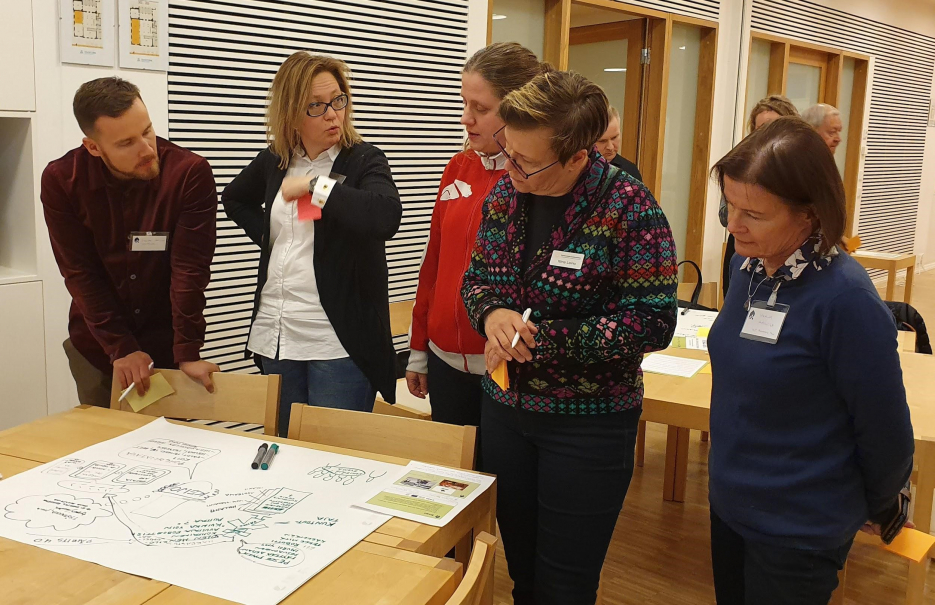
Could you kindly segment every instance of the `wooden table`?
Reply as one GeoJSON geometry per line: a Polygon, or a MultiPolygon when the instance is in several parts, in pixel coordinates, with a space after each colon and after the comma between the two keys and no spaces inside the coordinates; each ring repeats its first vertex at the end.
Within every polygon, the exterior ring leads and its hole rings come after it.
{"type": "Polygon", "coordinates": [[[912,254],[887,253],[859,250],[851,254],[853,258],[866,268],[884,270],[888,272],[887,282],[884,300],[893,301],[896,282],[896,275],[898,271],[906,269],[906,280],[903,301],[910,304],[916,261],[916,256],[912,254]]]}
{"type": "MultiPolygon", "coordinates": [[[[492,488],[483,494],[454,520],[443,528],[431,527],[394,518],[317,575],[287,599],[283,603],[428,604],[443,604],[454,591],[462,577],[462,565],[443,557],[471,529],[495,531],[495,492],[492,488]]],[[[226,601],[159,582],[123,573],[77,559],[0,538],[0,594],[4,594],[4,603],[81,603],[132,605],[146,603],[151,605],[226,603],[226,601]]],[[[0,474],[7,477],[141,427],[155,418],[101,408],[77,408],[0,432],[0,474]]],[[[409,460],[277,438],[186,424],[200,429],[227,432],[250,438],[273,441],[399,464],[407,464],[409,460]]]]}

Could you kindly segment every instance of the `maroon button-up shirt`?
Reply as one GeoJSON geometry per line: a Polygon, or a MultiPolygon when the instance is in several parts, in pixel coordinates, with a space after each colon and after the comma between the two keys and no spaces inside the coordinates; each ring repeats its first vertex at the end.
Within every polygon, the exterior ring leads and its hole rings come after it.
{"type": "Polygon", "coordinates": [[[54,255],[73,300],[69,316],[69,335],[76,349],[96,367],[109,375],[115,360],[141,349],[152,357],[156,367],[175,367],[181,362],[198,360],[206,331],[204,291],[210,279],[210,266],[216,245],[217,189],[211,169],[206,159],[159,137],[156,145],[160,161],[160,176],[150,181],[121,181],[112,175],[101,160],[81,146],[47,165],[41,180],[41,197],[54,255]],[[168,243],[165,252],[130,252],[130,232],[169,232],[168,243]]]}

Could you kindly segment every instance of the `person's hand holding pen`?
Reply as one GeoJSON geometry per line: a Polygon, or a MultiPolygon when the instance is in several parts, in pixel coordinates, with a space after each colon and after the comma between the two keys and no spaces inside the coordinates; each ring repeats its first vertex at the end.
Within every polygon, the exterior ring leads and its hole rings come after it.
{"type": "MultiPolygon", "coordinates": [[[[537,326],[530,321],[528,313],[525,317],[518,312],[503,308],[499,308],[489,313],[485,319],[484,328],[489,342],[485,350],[485,362],[491,370],[490,362],[495,358],[508,361],[512,360],[522,363],[533,360],[531,349],[536,347],[535,336],[538,332],[537,326]]],[[[492,367],[497,368],[498,363],[492,367]]]]}

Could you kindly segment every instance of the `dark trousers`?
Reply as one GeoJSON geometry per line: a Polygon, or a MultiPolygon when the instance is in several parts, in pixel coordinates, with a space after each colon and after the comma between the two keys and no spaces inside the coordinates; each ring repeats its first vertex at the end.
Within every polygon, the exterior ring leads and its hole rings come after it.
{"type": "Polygon", "coordinates": [[[429,350],[428,355],[428,371],[432,420],[445,423],[465,426],[469,425],[478,427],[476,443],[477,453],[475,469],[483,471],[480,427],[481,423],[481,404],[483,393],[481,386],[482,376],[460,371],[450,366],[429,350]]]}
{"type": "Polygon", "coordinates": [[[725,524],[712,509],[711,514],[711,542],[714,582],[718,605],[826,605],[838,584],[837,572],[842,569],[853,541],[831,550],[808,550],[780,547],[746,540],[725,524]]]}
{"type": "Polygon", "coordinates": [[[566,415],[518,410],[496,402],[486,395],[483,399],[482,420],[484,458],[486,471],[498,476],[497,515],[510,575],[514,582],[514,605],[594,605],[605,555],[633,473],[635,441],[641,409],[593,415],[566,415]]]}
{"type": "Polygon", "coordinates": [[[63,347],[67,357],[70,369],[76,384],[79,405],[92,405],[100,407],[110,407],[112,374],[105,374],[98,369],[76,349],[69,338],[63,342],[63,347]]]}

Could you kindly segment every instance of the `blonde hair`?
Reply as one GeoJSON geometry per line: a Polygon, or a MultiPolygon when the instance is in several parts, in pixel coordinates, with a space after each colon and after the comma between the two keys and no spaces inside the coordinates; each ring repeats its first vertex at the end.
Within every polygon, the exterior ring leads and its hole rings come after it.
{"type": "Polygon", "coordinates": [[[749,117],[748,128],[751,133],[755,130],[756,118],[761,114],[767,112],[773,112],[777,114],[781,117],[788,116],[798,116],[799,114],[794,104],[786,97],[782,95],[770,95],[758,101],[752,109],[749,117]]]}
{"type": "Polygon", "coordinates": [[[620,118],[619,113],[617,109],[611,105],[608,109],[609,113],[609,121],[615,119],[620,120],[620,118]]]}
{"type": "Polygon", "coordinates": [[[512,128],[526,130],[544,127],[552,129],[551,147],[564,166],[578,151],[583,149],[589,152],[607,129],[609,122],[607,97],[602,89],[578,73],[565,71],[555,71],[541,74],[522,87],[508,94],[500,104],[499,111],[503,122],[512,128]]]}
{"type": "Polygon", "coordinates": [[[322,72],[332,73],[342,92],[349,97],[339,143],[342,148],[348,148],[363,140],[353,125],[353,97],[350,85],[350,69],[344,61],[329,56],[315,55],[305,51],[299,51],[288,57],[279,68],[269,89],[266,117],[267,140],[272,152],[280,158],[279,168],[287,168],[295,151],[302,143],[298,127],[305,116],[313,79],[322,72]]]}

